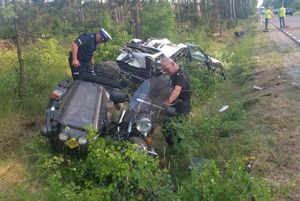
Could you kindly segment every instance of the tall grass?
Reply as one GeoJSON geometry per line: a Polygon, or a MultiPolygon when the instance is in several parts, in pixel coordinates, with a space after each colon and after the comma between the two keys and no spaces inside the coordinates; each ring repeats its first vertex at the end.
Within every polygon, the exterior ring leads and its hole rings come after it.
{"type": "Polygon", "coordinates": [[[18,71],[19,66],[17,57],[16,50],[3,52],[0,54],[0,58],[2,62],[2,67],[0,70],[0,76],[1,84],[0,88],[1,94],[0,105],[1,103],[0,116],[5,116],[11,113],[15,113],[21,105],[25,113],[32,115],[41,114],[47,102],[49,95],[49,91],[54,87],[56,82],[64,77],[68,65],[67,62],[67,54],[65,50],[60,47],[59,41],[53,39],[51,40],[39,40],[33,44],[29,44],[23,51],[23,56],[25,72],[25,96],[21,103],[17,103],[18,85],[18,80],[19,76],[18,71]]]}
{"type": "Polygon", "coordinates": [[[178,135],[182,140],[173,147],[169,149],[169,155],[171,162],[171,172],[176,182],[182,184],[185,189],[182,195],[185,200],[251,200],[253,196],[257,200],[271,200],[270,188],[266,182],[259,178],[253,179],[245,170],[245,163],[240,160],[250,154],[253,147],[253,133],[248,133],[243,130],[243,126],[247,119],[247,113],[248,105],[252,104],[241,98],[247,86],[242,86],[250,79],[254,66],[253,57],[254,35],[251,34],[244,38],[232,41],[220,55],[226,66],[227,81],[221,81],[214,76],[209,76],[198,70],[192,69],[193,101],[193,111],[189,119],[182,120],[180,124],[173,123],[178,135]],[[203,170],[188,178],[192,158],[197,159],[210,161],[210,165],[203,170]],[[229,109],[222,113],[217,111],[226,104],[229,104],[229,109]],[[249,192],[249,181],[252,187],[253,192],[249,192]]]}

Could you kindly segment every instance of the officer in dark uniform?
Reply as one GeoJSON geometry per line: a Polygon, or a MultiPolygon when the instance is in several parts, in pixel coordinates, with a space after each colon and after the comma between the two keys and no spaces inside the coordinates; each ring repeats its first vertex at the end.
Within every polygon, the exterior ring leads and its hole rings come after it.
{"type": "Polygon", "coordinates": [[[81,79],[81,75],[86,72],[90,73],[94,73],[93,69],[91,67],[92,64],[94,64],[93,58],[93,54],[96,50],[97,45],[102,43],[106,43],[107,41],[111,39],[111,37],[108,33],[107,31],[102,28],[100,28],[99,32],[93,33],[84,33],[80,35],[77,39],[72,42],[71,50],[70,54],[69,61],[71,68],[73,79],[81,79]]]}
{"type": "MultiPolygon", "coordinates": [[[[178,115],[182,116],[183,115],[188,115],[190,112],[191,87],[189,77],[186,71],[183,69],[170,58],[164,58],[162,59],[161,60],[161,66],[164,71],[168,74],[170,75],[170,79],[169,84],[173,89],[171,93],[169,98],[166,100],[164,104],[168,106],[174,106],[178,115]]],[[[173,145],[174,143],[174,136],[176,135],[176,131],[172,126],[171,120],[169,118],[163,125],[163,131],[166,138],[166,140],[169,145],[173,145]]],[[[181,120],[177,118],[176,118],[172,120],[175,120],[180,122],[181,120]]],[[[178,137],[178,141],[180,141],[179,135],[178,137]]]]}
{"type": "Polygon", "coordinates": [[[190,112],[190,106],[191,88],[190,84],[189,77],[186,71],[183,69],[170,58],[163,58],[161,61],[161,65],[163,70],[168,74],[170,75],[170,79],[169,84],[173,89],[170,96],[168,100],[166,100],[165,105],[174,105],[174,106],[176,110],[177,114],[189,114],[190,112]]]}

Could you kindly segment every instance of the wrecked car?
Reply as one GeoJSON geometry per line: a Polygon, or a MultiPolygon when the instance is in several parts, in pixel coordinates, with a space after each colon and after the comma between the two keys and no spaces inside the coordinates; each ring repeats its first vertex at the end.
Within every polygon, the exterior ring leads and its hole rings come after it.
{"type": "Polygon", "coordinates": [[[163,74],[163,72],[160,66],[159,62],[162,57],[169,57],[179,64],[184,64],[188,63],[192,61],[196,61],[200,66],[206,66],[210,70],[218,72],[225,77],[224,72],[224,64],[220,61],[207,55],[199,46],[192,44],[176,44],[172,42],[167,39],[153,39],[146,42],[139,39],[133,39],[121,49],[121,54],[117,57],[116,61],[117,61],[121,71],[121,73],[128,75],[134,82],[140,83],[144,80],[152,76],[159,76],[163,74]]]}
{"type": "Polygon", "coordinates": [[[42,129],[42,135],[48,138],[52,148],[57,151],[70,153],[75,152],[81,154],[86,154],[88,150],[87,129],[87,125],[101,133],[105,130],[106,125],[110,123],[110,118],[113,110],[114,104],[122,103],[129,100],[126,93],[114,88],[109,88],[99,84],[80,80],[72,81],[68,80],[64,80],[59,82],[52,94],[46,111],[46,121],[44,126],[42,129]]]}
{"type": "Polygon", "coordinates": [[[165,80],[153,77],[151,79],[145,80],[141,86],[135,91],[130,101],[128,94],[113,86],[109,86],[110,82],[95,82],[95,80],[88,81],[78,80],[73,81],[69,80],[60,81],[51,94],[50,100],[46,110],[45,124],[41,130],[41,134],[48,138],[50,144],[53,149],[61,153],[84,155],[88,153],[89,142],[87,137],[89,128],[97,130],[97,137],[108,137],[115,140],[127,140],[138,145],[139,150],[145,151],[152,155],[157,155],[152,145],[152,141],[151,136],[154,130],[163,120],[168,115],[175,115],[175,109],[168,107],[163,107],[163,102],[169,97],[171,90],[168,86],[165,80]],[[112,118],[113,111],[123,102],[128,102],[128,108],[124,107],[116,118],[112,118]],[[156,91],[160,91],[159,95],[156,91]]]}

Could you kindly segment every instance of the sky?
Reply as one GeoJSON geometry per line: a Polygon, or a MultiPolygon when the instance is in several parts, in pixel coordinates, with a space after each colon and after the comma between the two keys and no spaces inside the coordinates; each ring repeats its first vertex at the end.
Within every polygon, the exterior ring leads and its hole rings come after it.
{"type": "Polygon", "coordinates": [[[257,8],[258,7],[260,7],[262,5],[263,1],[264,0],[258,0],[257,8]]]}

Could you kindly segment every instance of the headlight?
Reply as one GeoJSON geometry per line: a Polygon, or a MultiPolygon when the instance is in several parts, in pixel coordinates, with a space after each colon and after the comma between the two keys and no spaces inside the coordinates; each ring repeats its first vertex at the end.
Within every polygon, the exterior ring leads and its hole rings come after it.
{"type": "Polygon", "coordinates": [[[87,139],[84,137],[79,137],[78,139],[78,143],[81,145],[85,145],[87,143],[87,139]]]}
{"type": "Polygon", "coordinates": [[[68,137],[67,133],[63,132],[59,133],[59,137],[58,135],[60,141],[67,141],[68,137]]]}
{"type": "Polygon", "coordinates": [[[144,117],[140,119],[137,123],[137,130],[145,135],[151,130],[152,126],[151,120],[148,118],[144,117]]]}

